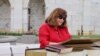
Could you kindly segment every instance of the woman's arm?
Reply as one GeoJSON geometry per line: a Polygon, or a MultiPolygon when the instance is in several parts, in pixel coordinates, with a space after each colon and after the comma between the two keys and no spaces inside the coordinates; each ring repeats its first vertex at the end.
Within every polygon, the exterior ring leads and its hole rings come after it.
{"type": "Polygon", "coordinates": [[[47,26],[44,25],[40,27],[39,32],[39,36],[40,48],[45,48],[45,46],[49,44],[49,32],[47,26]]]}

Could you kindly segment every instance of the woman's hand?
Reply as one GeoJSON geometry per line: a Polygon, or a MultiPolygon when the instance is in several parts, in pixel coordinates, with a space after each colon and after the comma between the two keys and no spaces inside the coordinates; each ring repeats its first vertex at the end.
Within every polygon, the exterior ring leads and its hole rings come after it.
{"type": "Polygon", "coordinates": [[[50,42],[49,45],[52,45],[59,44],[61,43],[50,42]]]}

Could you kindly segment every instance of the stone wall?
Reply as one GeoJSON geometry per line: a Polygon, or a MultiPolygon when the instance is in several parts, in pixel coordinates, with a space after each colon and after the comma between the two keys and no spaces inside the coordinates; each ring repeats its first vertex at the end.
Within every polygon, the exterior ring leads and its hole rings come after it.
{"type": "Polygon", "coordinates": [[[10,27],[10,4],[8,0],[0,0],[0,31],[8,31],[10,27]]]}

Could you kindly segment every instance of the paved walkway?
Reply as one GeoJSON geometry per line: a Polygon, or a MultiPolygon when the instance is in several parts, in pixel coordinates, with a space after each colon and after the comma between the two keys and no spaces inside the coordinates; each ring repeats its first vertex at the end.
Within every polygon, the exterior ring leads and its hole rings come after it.
{"type": "Polygon", "coordinates": [[[4,43],[4,42],[10,42],[10,43],[34,44],[34,43],[40,43],[38,42],[38,37],[33,35],[22,35],[22,36],[0,36],[0,39],[1,40],[0,43],[4,43]],[[6,38],[9,37],[9,38],[6,38]],[[11,38],[10,38],[11,37],[11,38]],[[14,38],[13,38],[14,37],[14,38]],[[17,39],[16,38],[17,38],[17,39]],[[15,39],[16,39],[16,40],[15,39]]]}
{"type": "Polygon", "coordinates": [[[19,38],[18,39],[16,42],[19,43],[23,43],[27,44],[38,43],[38,37],[33,35],[24,35],[19,38]]]}

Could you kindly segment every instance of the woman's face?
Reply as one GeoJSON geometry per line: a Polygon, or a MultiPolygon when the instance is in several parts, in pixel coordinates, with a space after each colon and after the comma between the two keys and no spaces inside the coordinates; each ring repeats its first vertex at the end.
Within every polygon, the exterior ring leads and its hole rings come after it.
{"type": "Polygon", "coordinates": [[[65,19],[61,18],[58,17],[56,21],[58,26],[61,26],[63,24],[64,20],[65,19]]]}

